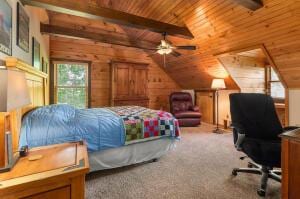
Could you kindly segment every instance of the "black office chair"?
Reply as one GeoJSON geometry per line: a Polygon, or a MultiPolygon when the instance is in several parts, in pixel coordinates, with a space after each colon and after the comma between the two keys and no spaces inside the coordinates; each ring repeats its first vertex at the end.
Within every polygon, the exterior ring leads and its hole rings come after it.
{"type": "MultiPolygon", "coordinates": [[[[234,142],[236,149],[243,152],[255,162],[248,162],[248,168],[234,168],[232,173],[235,177],[238,172],[257,174],[262,175],[260,187],[257,192],[259,196],[265,196],[268,178],[281,182],[281,169],[276,170],[272,168],[281,168],[281,139],[277,136],[285,131],[295,129],[298,127],[292,127],[282,128],[281,124],[277,116],[273,100],[270,96],[263,94],[256,94],[236,93],[230,95],[230,108],[232,120],[234,142]]],[[[245,157],[240,158],[244,159],[245,157]]]]}

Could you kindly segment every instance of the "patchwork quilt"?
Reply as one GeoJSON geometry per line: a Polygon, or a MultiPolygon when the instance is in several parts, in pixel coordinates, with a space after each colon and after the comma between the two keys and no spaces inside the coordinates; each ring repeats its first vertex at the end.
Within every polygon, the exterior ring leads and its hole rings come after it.
{"type": "Polygon", "coordinates": [[[125,143],[126,145],[134,143],[148,140],[155,139],[162,137],[179,137],[180,133],[178,120],[175,118],[171,114],[167,112],[149,109],[143,107],[135,106],[122,106],[118,107],[106,107],[111,111],[120,116],[123,120],[126,131],[126,138],[125,143]]]}

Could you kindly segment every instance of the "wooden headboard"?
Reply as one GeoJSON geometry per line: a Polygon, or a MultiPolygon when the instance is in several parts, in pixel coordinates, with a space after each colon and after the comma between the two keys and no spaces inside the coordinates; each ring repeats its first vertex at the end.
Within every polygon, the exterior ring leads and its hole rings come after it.
{"type": "Polygon", "coordinates": [[[10,113],[11,125],[12,136],[13,144],[13,149],[15,152],[18,148],[19,139],[21,123],[22,118],[24,114],[33,109],[37,107],[42,106],[49,104],[49,91],[48,78],[48,74],[42,72],[38,70],[32,66],[16,58],[10,57],[5,60],[7,68],[14,68],[19,70],[25,72],[26,77],[29,91],[31,99],[31,104],[18,110],[14,111],[10,113]]]}

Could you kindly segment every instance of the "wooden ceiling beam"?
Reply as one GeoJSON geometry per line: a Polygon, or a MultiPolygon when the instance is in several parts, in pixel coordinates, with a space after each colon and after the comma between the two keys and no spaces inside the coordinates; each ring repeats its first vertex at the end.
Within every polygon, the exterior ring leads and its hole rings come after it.
{"type": "Polygon", "coordinates": [[[88,3],[82,4],[72,0],[21,0],[22,4],[31,6],[40,7],[49,10],[62,13],[93,19],[100,20],[120,25],[124,25],[129,27],[141,29],[146,29],[153,32],[162,33],[166,32],[169,35],[190,39],[194,38],[194,37],[187,27],[182,27],[158,21],[135,15],[124,12],[102,7],[99,6],[95,7],[88,5],[88,3]]]}
{"type": "Polygon", "coordinates": [[[136,48],[145,50],[150,49],[154,49],[156,48],[158,44],[147,41],[138,40],[132,39],[127,39],[111,35],[112,34],[106,34],[91,32],[83,30],[79,30],[71,28],[58,26],[54,25],[40,23],[40,30],[42,34],[56,35],[64,37],[71,37],[76,38],[87,39],[98,42],[110,44],[136,48]]]}
{"type": "Polygon", "coordinates": [[[264,5],[262,1],[263,0],[232,0],[236,3],[253,11],[254,11],[258,9],[263,7],[264,5]]]}

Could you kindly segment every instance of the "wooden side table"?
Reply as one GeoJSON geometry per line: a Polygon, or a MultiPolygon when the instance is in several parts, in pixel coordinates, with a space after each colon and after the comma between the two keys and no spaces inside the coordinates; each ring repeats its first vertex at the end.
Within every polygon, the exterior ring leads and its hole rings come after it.
{"type": "Polygon", "coordinates": [[[282,163],[282,198],[285,199],[298,199],[300,195],[300,188],[299,190],[300,184],[300,129],[295,130],[291,131],[285,133],[281,135],[282,139],[282,159],[281,157],[282,163]]]}
{"type": "Polygon", "coordinates": [[[10,172],[0,174],[0,198],[3,199],[21,198],[40,199],[64,199],[68,198],[75,199],[84,199],[85,181],[85,175],[89,170],[89,164],[87,150],[85,144],[82,142],[77,142],[75,143],[68,143],[34,148],[30,150],[28,156],[19,159],[17,163],[10,172]]]}

